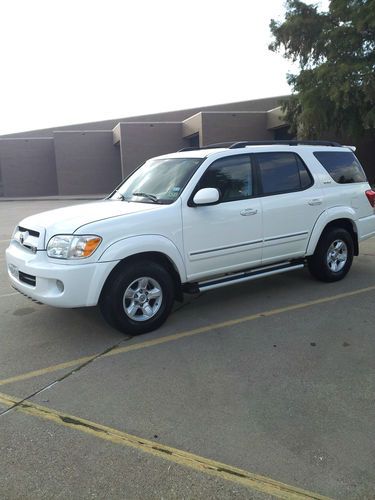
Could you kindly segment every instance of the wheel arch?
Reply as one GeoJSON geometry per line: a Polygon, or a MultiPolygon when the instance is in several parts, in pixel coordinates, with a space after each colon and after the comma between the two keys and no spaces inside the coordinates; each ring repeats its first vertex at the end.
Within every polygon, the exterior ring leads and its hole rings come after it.
{"type": "Polygon", "coordinates": [[[183,301],[183,296],[181,284],[181,277],[177,268],[177,267],[171,258],[164,253],[159,251],[144,251],[133,254],[122,259],[112,270],[109,274],[104,283],[101,291],[99,301],[106,288],[106,287],[123,267],[130,266],[140,261],[151,262],[161,265],[169,272],[173,279],[175,289],[174,291],[176,300],[183,301]]]}
{"type": "Polygon", "coordinates": [[[314,254],[316,248],[322,236],[328,231],[333,228],[342,228],[347,230],[352,236],[354,247],[354,255],[359,256],[359,247],[358,230],[355,221],[352,217],[352,212],[340,215],[338,214],[323,214],[318,220],[311,235],[306,254],[307,256],[314,254]]]}

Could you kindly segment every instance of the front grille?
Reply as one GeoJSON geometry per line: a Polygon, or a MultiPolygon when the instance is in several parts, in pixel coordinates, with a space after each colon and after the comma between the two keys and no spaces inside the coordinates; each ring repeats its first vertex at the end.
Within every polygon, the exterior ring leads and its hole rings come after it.
{"type": "Polygon", "coordinates": [[[38,247],[40,234],[38,231],[30,229],[20,226],[18,226],[13,238],[14,240],[24,248],[36,254],[38,247]]]}
{"type": "Polygon", "coordinates": [[[19,281],[25,283],[34,287],[36,286],[36,277],[28,274],[21,271],[19,271],[19,281]]]}
{"type": "Polygon", "coordinates": [[[34,230],[25,228],[21,226],[18,226],[18,230],[23,233],[27,232],[32,236],[39,238],[40,234],[39,232],[34,230]]]}

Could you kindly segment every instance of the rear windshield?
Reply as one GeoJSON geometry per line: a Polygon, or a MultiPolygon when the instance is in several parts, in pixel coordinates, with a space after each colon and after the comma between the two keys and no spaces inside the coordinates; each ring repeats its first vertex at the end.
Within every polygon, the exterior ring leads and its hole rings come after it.
{"type": "Polygon", "coordinates": [[[325,151],[323,152],[314,152],[314,155],[330,175],[335,182],[342,184],[348,183],[365,182],[367,181],[366,176],[359,162],[353,153],[348,151],[344,152],[329,152],[325,151]]]}

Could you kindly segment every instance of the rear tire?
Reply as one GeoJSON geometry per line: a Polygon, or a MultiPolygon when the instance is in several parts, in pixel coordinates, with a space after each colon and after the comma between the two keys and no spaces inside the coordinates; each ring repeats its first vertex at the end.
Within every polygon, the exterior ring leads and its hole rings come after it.
{"type": "Polygon", "coordinates": [[[154,262],[139,261],[135,263],[124,264],[110,277],[103,290],[99,303],[100,309],[107,322],[113,327],[128,335],[139,335],[154,330],[162,325],[167,318],[173,305],[175,292],[174,282],[171,276],[165,268],[159,264],[154,262]]]}
{"type": "Polygon", "coordinates": [[[354,253],[354,245],[352,236],[346,229],[338,228],[334,228],[323,233],[320,239],[313,255],[308,258],[308,267],[312,275],[320,281],[329,282],[334,282],[343,279],[349,271],[352,264],[354,253]]]}

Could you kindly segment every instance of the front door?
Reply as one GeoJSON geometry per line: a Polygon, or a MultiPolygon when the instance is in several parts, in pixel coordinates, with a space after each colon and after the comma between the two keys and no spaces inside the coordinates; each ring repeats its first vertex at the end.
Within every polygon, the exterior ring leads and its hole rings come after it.
{"type": "Polygon", "coordinates": [[[249,155],[234,155],[214,161],[207,169],[193,192],[191,199],[197,190],[208,187],[219,189],[220,197],[218,204],[206,206],[195,206],[191,201],[182,208],[185,261],[189,281],[195,281],[205,277],[224,274],[260,264],[262,256],[262,216],[260,199],[255,197],[254,186],[254,173],[249,155]]]}

